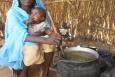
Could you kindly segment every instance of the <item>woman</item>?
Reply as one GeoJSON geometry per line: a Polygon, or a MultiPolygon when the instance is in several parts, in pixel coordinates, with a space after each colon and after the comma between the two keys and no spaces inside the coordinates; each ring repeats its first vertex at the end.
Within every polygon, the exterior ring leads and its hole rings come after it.
{"type": "Polygon", "coordinates": [[[15,70],[23,69],[23,70],[20,75],[20,77],[27,77],[26,75],[26,71],[27,69],[28,68],[24,67],[22,60],[23,60],[23,47],[26,41],[27,42],[33,42],[47,44],[55,44],[53,45],[59,44],[59,38],[56,38],[52,37],[46,38],[38,36],[30,35],[29,34],[27,31],[27,25],[26,27],[25,22],[29,17],[29,13],[30,15],[31,10],[34,6],[35,4],[40,6],[44,8],[43,4],[41,0],[13,0],[13,1],[12,5],[7,14],[7,16],[5,26],[5,42],[3,46],[0,50],[0,64],[3,65],[8,66],[14,69],[15,70]]]}

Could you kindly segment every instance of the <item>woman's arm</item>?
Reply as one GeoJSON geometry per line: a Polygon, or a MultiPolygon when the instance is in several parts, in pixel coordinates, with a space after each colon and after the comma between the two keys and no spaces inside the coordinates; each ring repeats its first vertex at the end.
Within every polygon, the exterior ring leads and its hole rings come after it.
{"type": "Polygon", "coordinates": [[[30,35],[26,37],[25,41],[28,42],[32,42],[45,44],[58,45],[59,45],[60,41],[60,38],[55,37],[57,38],[51,37],[49,37],[47,38],[39,36],[30,35]]]}
{"type": "Polygon", "coordinates": [[[38,32],[40,31],[36,32],[30,33],[30,35],[35,36],[42,36],[46,34],[45,32],[38,32]]]}

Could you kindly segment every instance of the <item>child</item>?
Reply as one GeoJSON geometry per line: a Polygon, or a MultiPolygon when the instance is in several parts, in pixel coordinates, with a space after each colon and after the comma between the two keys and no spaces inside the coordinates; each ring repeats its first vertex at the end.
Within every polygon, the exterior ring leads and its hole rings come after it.
{"type": "Polygon", "coordinates": [[[28,29],[30,34],[32,33],[36,33],[36,34],[40,32],[41,33],[45,31],[45,26],[46,26],[45,22],[44,22],[46,17],[46,13],[45,10],[39,7],[35,7],[32,11],[32,12],[29,19],[27,20],[26,24],[28,25],[28,29]]]}
{"type": "MultiPolygon", "coordinates": [[[[36,35],[34,36],[39,35],[42,37],[46,37],[47,39],[48,35],[46,34],[51,34],[50,30],[47,26],[46,28],[46,25],[44,21],[46,17],[46,13],[45,10],[39,7],[35,7],[32,11],[32,12],[29,19],[28,19],[26,23],[28,26],[28,28],[29,34],[36,35]]],[[[40,64],[44,62],[44,51],[45,53],[52,52],[54,47],[51,45],[46,44],[42,44],[32,43],[32,45],[26,43],[24,47],[24,63],[27,67],[28,66],[35,64],[40,64]]]]}

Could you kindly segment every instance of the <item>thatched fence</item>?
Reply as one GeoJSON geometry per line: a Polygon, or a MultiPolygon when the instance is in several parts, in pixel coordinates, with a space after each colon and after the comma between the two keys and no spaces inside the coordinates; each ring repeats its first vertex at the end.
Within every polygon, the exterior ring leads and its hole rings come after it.
{"type": "MultiPolygon", "coordinates": [[[[44,0],[46,6],[49,11],[50,12],[52,17],[55,24],[55,26],[59,26],[63,24],[64,22],[68,22],[71,26],[70,32],[77,37],[81,37],[87,39],[97,40],[105,42],[108,44],[114,44],[115,42],[115,0],[44,0]]],[[[1,0],[0,1],[0,17],[1,17],[3,13],[4,15],[6,11],[10,4],[9,2],[5,2],[1,0]]]]}
{"type": "Polygon", "coordinates": [[[1,22],[1,18],[6,15],[6,13],[8,9],[9,8],[11,3],[10,0],[3,0],[5,1],[1,0],[0,1],[0,24],[1,22]]]}

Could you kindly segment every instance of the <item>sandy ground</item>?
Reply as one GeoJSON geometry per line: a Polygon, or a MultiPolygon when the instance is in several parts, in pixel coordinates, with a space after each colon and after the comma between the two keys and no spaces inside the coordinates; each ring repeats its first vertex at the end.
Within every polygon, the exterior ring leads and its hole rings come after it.
{"type": "MultiPolygon", "coordinates": [[[[0,77],[13,77],[13,73],[12,70],[11,70],[7,67],[1,67],[0,65],[0,77]]],[[[33,67],[30,71],[29,73],[29,77],[39,77],[37,75],[38,69],[37,71],[37,67],[33,67]]],[[[50,68],[49,77],[57,77],[57,72],[56,74],[55,70],[51,69],[50,68]]]]}
{"type": "MultiPolygon", "coordinates": [[[[88,46],[92,46],[98,48],[106,48],[111,50],[109,51],[113,50],[112,51],[115,55],[115,47],[113,47],[110,45],[108,45],[105,43],[99,41],[85,40],[87,39],[83,40],[85,39],[80,40],[82,39],[77,39],[77,40],[69,42],[68,42],[67,46],[68,44],[68,48],[70,46],[83,45],[88,46]]],[[[9,68],[5,67],[0,67],[0,77],[13,77],[13,73],[12,72],[9,68]]],[[[30,71],[32,72],[29,73],[29,77],[37,77],[37,71],[38,73],[37,69],[38,71],[37,67],[33,67],[30,71]]],[[[57,77],[57,73],[53,70],[50,70],[49,77],[57,77]]]]}
{"type": "Polygon", "coordinates": [[[0,77],[13,77],[13,76],[12,69],[11,71],[8,67],[4,67],[0,66],[0,77]]]}

